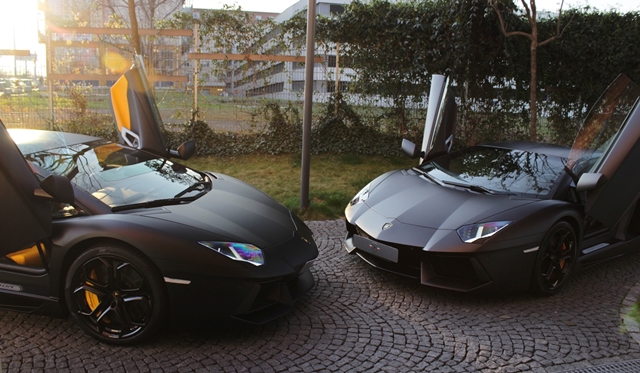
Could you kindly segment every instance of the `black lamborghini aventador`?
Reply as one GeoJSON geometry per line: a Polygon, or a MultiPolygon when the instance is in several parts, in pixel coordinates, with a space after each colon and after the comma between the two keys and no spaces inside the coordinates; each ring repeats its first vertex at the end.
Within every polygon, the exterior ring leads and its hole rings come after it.
{"type": "Polygon", "coordinates": [[[146,338],[172,319],[210,323],[231,318],[257,324],[268,322],[292,310],[293,302],[315,286],[310,267],[318,252],[309,228],[287,209],[260,191],[232,177],[212,172],[201,172],[174,162],[175,158],[187,158],[194,153],[194,142],[184,144],[174,151],[166,149],[159,128],[161,122],[139,60],[112,88],[112,105],[120,137],[120,144],[89,136],[56,132],[0,128],[0,177],[2,208],[0,225],[3,239],[0,261],[0,308],[52,315],[71,315],[83,330],[98,340],[116,344],[136,343],[146,338]]]}
{"type": "Polygon", "coordinates": [[[425,285],[461,291],[498,288],[507,289],[530,289],[539,294],[550,295],[560,290],[573,270],[640,248],[640,173],[636,170],[640,162],[640,89],[625,76],[619,76],[608,88],[588,115],[571,148],[533,142],[503,142],[450,151],[456,118],[454,100],[445,83],[437,92],[439,96],[433,128],[423,150],[405,139],[403,149],[409,156],[422,158],[419,165],[411,169],[392,171],[378,177],[366,186],[352,200],[345,210],[347,233],[344,245],[347,251],[358,255],[371,265],[418,279],[425,285]]]}

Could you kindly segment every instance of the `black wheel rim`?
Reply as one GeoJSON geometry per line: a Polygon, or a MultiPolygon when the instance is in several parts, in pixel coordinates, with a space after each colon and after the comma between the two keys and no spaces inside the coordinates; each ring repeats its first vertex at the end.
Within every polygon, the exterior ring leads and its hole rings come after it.
{"type": "Polygon", "coordinates": [[[84,262],[74,275],[74,284],[77,284],[72,295],[74,300],[73,304],[77,307],[75,311],[80,319],[96,333],[110,339],[132,338],[142,333],[149,322],[153,311],[153,298],[145,276],[134,265],[119,258],[100,256],[84,262]]]}
{"type": "Polygon", "coordinates": [[[543,248],[543,255],[540,266],[540,276],[542,284],[547,290],[554,290],[561,286],[568,276],[574,261],[575,255],[575,238],[573,233],[570,229],[563,227],[554,232],[543,248]]]}

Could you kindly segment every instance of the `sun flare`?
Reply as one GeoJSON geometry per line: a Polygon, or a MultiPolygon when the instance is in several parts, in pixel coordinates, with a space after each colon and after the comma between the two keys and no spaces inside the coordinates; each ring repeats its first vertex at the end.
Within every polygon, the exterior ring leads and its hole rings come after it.
{"type": "Polygon", "coordinates": [[[26,0],[20,1],[0,0],[0,49],[20,49],[33,50],[37,45],[37,29],[38,23],[37,0],[26,0]]]}

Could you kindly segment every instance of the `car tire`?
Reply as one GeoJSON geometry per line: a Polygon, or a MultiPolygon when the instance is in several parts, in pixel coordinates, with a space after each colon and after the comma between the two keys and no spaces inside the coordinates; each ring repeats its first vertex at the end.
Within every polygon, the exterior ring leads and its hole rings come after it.
{"type": "Polygon", "coordinates": [[[128,345],[138,343],[150,337],[164,324],[168,307],[168,296],[161,274],[150,260],[127,245],[115,242],[103,242],[88,249],[75,259],[66,275],[65,288],[65,300],[70,313],[78,325],[88,334],[99,341],[117,345],[128,345]]]}
{"type": "Polygon", "coordinates": [[[553,225],[546,234],[539,248],[533,272],[531,286],[531,290],[539,295],[548,296],[556,294],[564,287],[576,261],[577,255],[577,248],[578,242],[572,225],[565,221],[560,221],[553,225]]]}

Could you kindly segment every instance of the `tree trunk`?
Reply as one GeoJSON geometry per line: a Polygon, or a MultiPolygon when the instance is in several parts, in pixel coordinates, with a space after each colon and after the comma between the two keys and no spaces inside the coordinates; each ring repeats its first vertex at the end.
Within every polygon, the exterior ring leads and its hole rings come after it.
{"type": "Polygon", "coordinates": [[[538,42],[537,15],[535,0],[529,0],[529,6],[525,0],[520,0],[525,9],[527,17],[531,26],[531,33],[527,33],[520,31],[507,32],[505,22],[502,17],[496,0],[489,0],[489,4],[493,7],[499,19],[499,23],[502,33],[507,37],[518,35],[527,37],[531,40],[530,47],[530,54],[531,60],[530,71],[531,75],[530,84],[530,141],[537,141],[537,50],[538,46],[543,46],[561,37],[568,24],[560,31],[560,22],[564,0],[561,2],[560,9],[558,13],[558,21],[556,34],[542,42],[538,42]]]}
{"type": "Polygon", "coordinates": [[[531,64],[530,102],[530,113],[531,117],[530,122],[530,141],[537,141],[537,87],[537,58],[538,36],[538,32],[536,18],[535,20],[536,14],[535,1],[531,0],[532,17],[531,24],[532,29],[530,36],[531,44],[530,48],[531,64]]]}
{"type": "Polygon", "coordinates": [[[530,141],[537,141],[537,98],[536,94],[537,90],[537,43],[532,39],[531,46],[531,72],[530,95],[530,113],[531,117],[530,122],[530,141]]]}
{"type": "Polygon", "coordinates": [[[128,0],[128,5],[129,15],[131,26],[131,31],[132,45],[134,49],[134,53],[142,53],[140,45],[140,40],[139,36],[137,19],[136,15],[135,6],[135,0],[128,0]]]}

